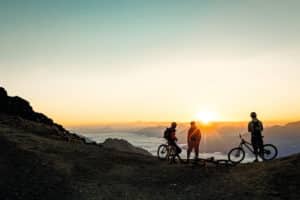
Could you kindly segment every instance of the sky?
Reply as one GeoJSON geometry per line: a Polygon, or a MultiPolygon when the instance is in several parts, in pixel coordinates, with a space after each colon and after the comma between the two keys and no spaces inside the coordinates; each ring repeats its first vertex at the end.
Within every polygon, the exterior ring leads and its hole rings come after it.
{"type": "Polygon", "coordinates": [[[300,11],[300,1],[294,0],[256,0],[235,1],[155,0],[148,1],[132,0],[0,0],[0,84],[8,90],[9,95],[24,97],[30,101],[35,110],[45,113],[56,121],[65,125],[94,124],[105,122],[154,121],[188,121],[202,117],[220,121],[241,121],[248,120],[250,111],[256,111],[262,119],[270,121],[293,121],[300,120],[300,55],[300,11]]]}

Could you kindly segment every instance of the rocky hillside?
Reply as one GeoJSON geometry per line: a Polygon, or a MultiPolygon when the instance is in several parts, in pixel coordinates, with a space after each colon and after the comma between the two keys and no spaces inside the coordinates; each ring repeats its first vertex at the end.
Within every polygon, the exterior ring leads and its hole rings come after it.
{"type": "Polygon", "coordinates": [[[241,165],[234,167],[218,167],[211,165],[204,166],[181,164],[170,165],[153,157],[140,154],[134,151],[123,151],[108,147],[102,144],[87,143],[84,139],[59,128],[53,123],[42,122],[34,118],[30,118],[6,110],[0,113],[0,199],[22,199],[26,200],[37,199],[67,199],[82,200],[105,199],[209,199],[294,199],[300,199],[299,189],[300,185],[300,154],[270,162],[241,165]]]}
{"type": "Polygon", "coordinates": [[[85,144],[103,146],[106,148],[114,149],[119,151],[128,152],[134,152],[140,154],[147,155],[151,155],[150,153],[143,149],[135,147],[127,142],[128,141],[113,139],[109,139],[102,144],[97,144],[89,139],[79,135],[70,132],[66,130],[63,126],[56,123],[45,115],[41,113],[35,112],[28,101],[20,97],[12,97],[8,96],[7,91],[2,87],[0,87],[0,122],[9,126],[9,127],[13,127],[18,128],[22,130],[27,131],[50,138],[55,139],[67,141],[73,143],[81,143],[85,144]]]}
{"type": "Polygon", "coordinates": [[[16,116],[22,117],[23,119],[27,119],[33,121],[38,122],[55,127],[61,131],[66,131],[62,126],[57,124],[53,122],[54,121],[41,113],[35,112],[32,107],[31,107],[29,102],[22,98],[17,96],[12,97],[8,96],[7,91],[2,87],[0,87],[0,113],[3,113],[16,116]]]}

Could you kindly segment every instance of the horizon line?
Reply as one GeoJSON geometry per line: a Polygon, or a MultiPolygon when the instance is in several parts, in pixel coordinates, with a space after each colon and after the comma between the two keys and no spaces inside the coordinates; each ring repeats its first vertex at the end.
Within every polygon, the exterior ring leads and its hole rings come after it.
{"type": "MultiPolygon", "coordinates": [[[[135,121],[106,121],[91,123],[79,123],[69,124],[67,123],[63,126],[70,127],[94,127],[108,125],[123,125],[142,124],[158,124],[156,125],[163,124],[168,124],[172,122],[173,121],[145,121],[137,120],[135,121]]],[[[251,120],[237,121],[233,120],[231,121],[227,120],[225,121],[219,120],[221,121],[213,121],[208,123],[204,123],[198,120],[195,122],[197,122],[201,125],[208,126],[220,124],[242,124],[247,123],[251,120]]],[[[300,120],[263,120],[263,123],[271,125],[288,125],[286,124],[292,123],[299,122],[300,120]]],[[[179,121],[173,120],[175,121],[179,124],[188,124],[192,121],[179,121]]]]}

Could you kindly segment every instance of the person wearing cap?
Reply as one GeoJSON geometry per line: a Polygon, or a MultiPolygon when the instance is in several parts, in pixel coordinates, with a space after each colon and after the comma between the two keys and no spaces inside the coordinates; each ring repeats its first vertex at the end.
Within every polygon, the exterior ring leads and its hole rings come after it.
{"type": "Polygon", "coordinates": [[[195,159],[196,161],[199,157],[199,147],[201,139],[201,132],[199,128],[197,127],[196,122],[192,121],[190,124],[191,126],[189,130],[188,129],[187,138],[188,147],[187,154],[187,162],[189,162],[191,152],[194,150],[195,152],[195,159]]]}
{"type": "Polygon", "coordinates": [[[263,153],[263,140],[262,131],[264,130],[263,123],[257,118],[257,114],[254,112],[253,112],[250,114],[251,120],[248,125],[248,132],[252,133],[251,134],[251,141],[254,151],[254,153],[256,157],[254,161],[255,162],[259,161],[258,160],[258,155],[263,153]]]}

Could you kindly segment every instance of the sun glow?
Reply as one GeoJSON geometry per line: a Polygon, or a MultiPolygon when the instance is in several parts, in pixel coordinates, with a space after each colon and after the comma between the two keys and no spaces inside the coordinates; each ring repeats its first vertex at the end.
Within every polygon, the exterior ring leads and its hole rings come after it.
{"type": "Polygon", "coordinates": [[[217,113],[210,111],[200,111],[202,112],[198,112],[196,115],[196,118],[201,122],[204,124],[208,124],[212,122],[217,120],[217,113]]]}

